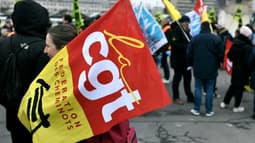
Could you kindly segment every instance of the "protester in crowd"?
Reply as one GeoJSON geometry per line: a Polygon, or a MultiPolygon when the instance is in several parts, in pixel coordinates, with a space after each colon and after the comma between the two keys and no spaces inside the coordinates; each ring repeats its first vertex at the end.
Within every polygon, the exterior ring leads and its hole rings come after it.
{"type": "Polygon", "coordinates": [[[234,38],[238,37],[240,34],[240,28],[237,28],[235,31],[234,38]]]}
{"type": "Polygon", "coordinates": [[[169,17],[164,17],[161,22],[162,28],[163,31],[167,39],[168,43],[163,46],[162,49],[162,54],[161,65],[163,69],[164,73],[164,75],[163,82],[165,83],[169,83],[170,81],[170,70],[168,57],[170,56],[171,52],[171,46],[169,42],[170,41],[171,33],[171,26],[169,22],[169,17]]]}
{"type": "MultiPolygon", "coordinates": [[[[170,70],[168,58],[170,55],[170,46],[169,42],[168,43],[162,46],[153,56],[154,59],[159,66],[160,67],[163,69],[163,82],[165,83],[169,83],[170,81],[170,70]],[[157,61],[158,60],[160,61],[157,61]]],[[[170,35],[171,27],[169,21],[169,17],[162,17],[161,19],[157,19],[158,23],[162,25],[162,29],[168,41],[171,41],[170,40],[170,35]]]]}
{"type": "Polygon", "coordinates": [[[189,102],[193,103],[193,94],[191,90],[191,81],[192,79],[191,70],[187,70],[186,55],[186,49],[191,37],[189,27],[190,19],[189,17],[184,15],[185,16],[182,16],[180,20],[171,24],[171,31],[170,42],[169,40],[171,47],[171,55],[170,59],[171,63],[171,66],[174,70],[173,82],[172,86],[173,96],[173,100],[175,104],[179,104],[181,105],[185,103],[180,99],[179,90],[179,85],[182,78],[183,76],[184,84],[184,90],[187,97],[187,102],[189,102]]]}
{"type": "Polygon", "coordinates": [[[217,35],[219,35],[221,39],[222,40],[224,45],[225,45],[227,39],[231,40],[232,41],[233,40],[233,36],[232,36],[227,28],[222,26],[218,24],[214,24],[216,23],[212,24],[213,29],[215,29],[217,35]]]}
{"type": "MultiPolygon", "coordinates": [[[[228,40],[232,41],[233,39],[233,37],[230,33],[228,29],[220,25],[216,25],[216,31],[217,35],[219,35],[223,43],[224,47],[225,48],[227,40],[228,40]]],[[[217,93],[217,89],[216,85],[217,81],[217,76],[216,78],[214,88],[214,97],[219,98],[220,98],[220,94],[217,93]]],[[[221,68],[220,64],[219,67],[220,68],[221,68]]]]}
{"type": "MultiPolygon", "coordinates": [[[[253,45],[251,53],[248,59],[248,68],[251,73],[250,76],[250,86],[253,90],[254,92],[255,90],[255,46],[254,48],[255,44],[255,12],[253,12],[251,17],[250,20],[250,24],[248,25],[251,29],[253,33],[252,34],[252,39],[251,37],[252,45],[253,45]]],[[[255,119],[255,92],[252,93],[254,93],[253,100],[253,113],[251,117],[254,119],[255,119]]]]}
{"type": "Polygon", "coordinates": [[[11,132],[12,143],[32,143],[32,138],[30,133],[26,129],[20,122],[17,116],[19,105],[22,98],[29,86],[32,81],[43,68],[47,63],[49,59],[46,54],[43,53],[43,49],[45,46],[45,38],[47,30],[49,26],[49,15],[47,10],[39,4],[34,1],[20,1],[15,4],[13,12],[11,16],[14,26],[15,33],[14,35],[0,40],[0,64],[3,65],[12,49],[16,49],[20,48],[19,53],[17,53],[17,67],[16,67],[22,76],[20,81],[22,86],[21,92],[17,93],[17,100],[11,104],[7,104],[6,109],[6,113],[7,129],[11,132]]]}
{"type": "Polygon", "coordinates": [[[255,12],[253,12],[251,17],[250,19],[250,23],[249,26],[250,24],[252,31],[253,29],[252,40],[251,38],[252,42],[252,43],[255,47],[255,12]]]}
{"type": "Polygon", "coordinates": [[[56,55],[59,51],[60,50],[70,41],[76,36],[77,36],[77,32],[76,29],[68,24],[59,24],[59,25],[52,27],[48,30],[48,32],[46,36],[46,47],[44,48],[44,52],[51,58],[56,55]]]}
{"type": "MultiPolygon", "coordinates": [[[[216,23],[211,23],[213,31],[213,32],[219,36],[223,43],[224,48],[225,48],[227,40],[228,40],[232,41],[233,39],[232,35],[230,34],[228,29],[216,23]]],[[[216,85],[217,85],[217,77],[219,76],[216,76],[216,79],[214,85],[214,96],[215,98],[219,98],[222,96],[217,92],[217,88],[218,89],[216,85]]],[[[223,66],[219,64],[218,70],[219,69],[223,68],[221,67],[223,66]]],[[[204,95],[207,95],[205,94],[207,93],[203,92],[204,95]]]]}
{"type": "Polygon", "coordinates": [[[13,31],[13,23],[11,19],[12,18],[7,18],[4,25],[1,27],[1,35],[2,37],[6,37],[10,36],[13,31]]]}
{"type": "Polygon", "coordinates": [[[65,14],[62,18],[63,24],[72,24],[72,16],[68,14],[65,14]]]}
{"type": "MultiPolygon", "coordinates": [[[[52,27],[48,31],[48,33],[46,37],[46,46],[44,50],[45,53],[51,58],[55,56],[62,48],[76,36],[77,36],[77,30],[68,24],[63,24],[52,27]]],[[[81,143],[103,143],[101,142],[110,143],[126,143],[127,141],[127,137],[130,130],[129,121],[127,120],[118,124],[113,127],[107,132],[102,134],[83,141],[78,142],[81,143]]]]}
{"type": "Polygon", "coordinates": [[[206,109],[206,113],[205,115],[209,117],[210,116],[214,115],[213,108],[214,83],[218,74],[218,68],[220,64],[220,62],[223,62],[224,50],[224,48],[221,40],[220,37],[215,35],[216,34],[211,33],[210,26],[210,22],[206,21],[201,24],[201,33],[191,39],[191,41],[188,46],[187,55],[187,59],[188,65],[193,67],[193,72],[195,79],[195,95],[194,108],[190,110],[193,115],[200,115],[200,109],[202,97],[202,92],[203,86],[206,91],[205,107],[206,109]]]}
{"type": "MultiPolygon", "coordinates": [[[[250,40],[251,38],[251,43],[254,47],[255,45],[254,46],[255,42],[254,44],[254,38],[255,30],[251,23],[250,23],[245,26],[249,27],[252,31],[252,34],[250,40]]],[[[248,80],[244,86],[245,91],[250,92],[252,92],[254,90],[250,87],[249,82],[248,80]]]]}
{"type": "Polygon", "coordinates": [[[248,82],[249,74],[247,64],[247,59],[248,55],[251,51],[252,47],[251,40],[252,30],[248,27],[243,25],[240,29],[240,34],[233,40],[233,44],[227,56],[232,62],[232,70],[231,83],[227,91],[223,101],[220,105],[221,108],[225,108],[229,105],[232,98],[233,97],[235,97],[235,102],[233,110],[233,112],[242,112],[245,110],[244,107],[240,106],[243,94],[244,89],[244,85],[248,82]]]}
{"type": "MultiPolygon", "coordinates": [[[[249,57],[248,58],[248,70],[251,74],[250,75],[251,79],[250,77],[250,86],[254,91],[255,89],[255,47],[252,47],[252,49],[250,53],[251,53],[249,57]]],[[[251,117],[252,118],[255,120],[255,92],[253,92],[254,96],[253,97],[253,113],[251,117]]]]}

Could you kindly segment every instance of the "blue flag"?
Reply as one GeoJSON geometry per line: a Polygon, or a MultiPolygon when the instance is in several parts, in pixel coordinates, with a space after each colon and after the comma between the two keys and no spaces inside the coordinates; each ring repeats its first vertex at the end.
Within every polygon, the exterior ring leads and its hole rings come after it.
{"type": "Polygon", "coordinates": [[[201,19],[200,15],[198,15],[194,10],[192,11],[191,11],[185,14],[185,15],[189,16],[191,23],[190,21],[189,27],[191,31],[191,35],[194,36],[198,35],[200,32],[200,28],[201,24],[200,19],[201,19]]]}
{"type": "Polygon", "coordinates": [[[168,42],[165,35],[162,30],[160,25],[159,24],[152,15],[144,6],[145,5],[141,4],[138,6],[133,6],[133,7],[136,17],[146,39],[146,41],[150,49],[151,53],[152,54],[156,52],[158,50],[164,45],[168,42]]]}

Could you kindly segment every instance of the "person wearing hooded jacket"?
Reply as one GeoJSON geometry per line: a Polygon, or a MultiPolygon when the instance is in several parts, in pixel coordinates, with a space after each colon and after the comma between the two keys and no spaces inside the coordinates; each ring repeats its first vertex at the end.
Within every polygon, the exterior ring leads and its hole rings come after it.
{"type": "Polygon", "coordinates": [[[232,98],[233,97],[235,97],[235,101],[234,105],[233,112],[242,112],[245,110],[244,107],[240,106],[243,94],[244,89],[244,85],[246,84],[249,79],[249,75],[247,62],[247,58],[251,52],[252,48],[251,40],[252,30],[247,26],[242,26],[240,29],[240,34],[233,40],[233,44],[227,56],[231,60],[233,64],[232,69],[231,83],[222,102],[221,101],[220,106],[221,108],[225,108],[229,105],[232,98]]]}
{"type": "Polygon", "coordinates": [[[203,86],[206,91],[205,104],[206,112],[205,116],[209,117],[213,115],[214,115],[213,108],[214,83],[215,83],[217,75],[218,75],[218,68],[220,64],[223,60],[224,51],[224,47],[222,41],[219,36],[216,35],[210,32],[210,23],[206,21],[201,24],[201,29],[200,33],[196,36],[192,38],[188,46],[187,53],[187,62],[190,67],[191,65],[193,69],[193,73],[195,80],[195,95],[194,108],[191,109],[191,113],[194,115],[200,115],[200,109],[202,98],[202,88],[203,86]]]}
{"type": "MultiPolygon", "coordinates": [[[[250,83],[249,81],[250,86],[254,91],[255,89],[255,47],[252,47],[251,53],[250,54],[248,58],[248,70],[250,74],[250,83]]],[[[253,113],[251,117],[251,118],[255,120],[255,92],[253,92],[253,113]]]]}
{"type": "Polygon", "coordinates": [[[43,68],[49,60],[48,56],[43,52],[45,45],[45,39],[46,33],[50,23],[48,11],[43,7],[39,4],[31,0],[24,1],[20,1],[15,4],[13,12],[11,16],[14,26],[15,34],[9,37],[4,38],[0,40],[0,64],[3,65],[7,57],[13,48],[21,48],[17,54],[17,67],[16,67],[22,76],[20,81],[23,86],[20,93],[16,93],[18,98],[16,102],[12,104],[6,105],[6,122],[7,128],[10,132],[12,140],[12,143],[32,143],[32,137],[30,133],[25,128],[18,119],[17,114],[20,102],[22,98],[29,86],[32,81],[43,68]],[[34,44],[28,44],[32,42],[34,44]]]}

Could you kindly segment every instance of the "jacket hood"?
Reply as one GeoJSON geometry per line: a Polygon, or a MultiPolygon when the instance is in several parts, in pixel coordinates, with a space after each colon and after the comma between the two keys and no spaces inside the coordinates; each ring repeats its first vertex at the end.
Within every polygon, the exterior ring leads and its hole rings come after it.
{"type": "Polygon", "coordinates": [[[241,34],[239,34],[236,39],[234,39],[236,44],[241,45],[243,45],[247,44],[251,46],[252,45],[251,40],[247,37],[241,34]]]}
{"type": "Polygon", "coordinates": [[[18,34],[22,34],[27,35],[40,37],[44,39],[46,35],[48,27],[50,26],[49,14],[46,8],[43,7],[39,4],[34,1],[30,0],[23,0],[18,2],[17,2],[14,7],[14,10],[11,16],[12,18],[15,30],[18,34]]]}

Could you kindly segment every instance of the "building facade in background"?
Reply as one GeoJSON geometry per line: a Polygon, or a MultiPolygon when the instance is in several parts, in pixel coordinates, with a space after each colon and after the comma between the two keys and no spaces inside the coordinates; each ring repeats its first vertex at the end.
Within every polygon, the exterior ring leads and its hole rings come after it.
{"type": "MultiPolygon", "coordinates": [[[[109,9],[117,0],[79,0],[80,8],[81,12],[86,15],[88,16],[92,15],[96,13],[103,13],[109,9]]],[[[59,16],[59,13],[63,12],[64,13],[71,13],[72,9],[72,0],[34,0],[36,1],[42,5],[47,8],[51,16],[59,16]]],[[[9,15],[12,13],[13,7],[16,1],[17,0],[0,0],[0,9],[1,15],[9,15]]]]}

